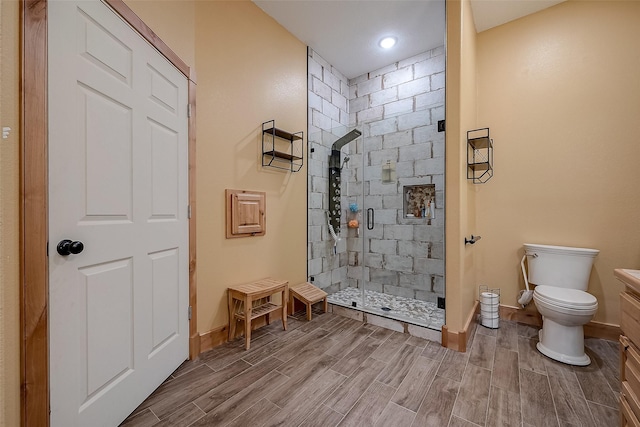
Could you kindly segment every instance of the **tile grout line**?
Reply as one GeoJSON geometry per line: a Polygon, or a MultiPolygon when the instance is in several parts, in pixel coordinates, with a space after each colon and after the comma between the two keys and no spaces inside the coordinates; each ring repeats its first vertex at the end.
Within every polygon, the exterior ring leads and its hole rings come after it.
{"type": "MultiPolygon", "coordinates": [[[[522,381],[520,363],[520,357],[519,344],[516,344],[516,346],[518,357],[518,391],[520,403],[520,415],[521,421],[520,425],[524,427],[524,419],[523,400],[522,385],[522,381]]],[[[516,330],[516,337],[518,336],[516,330]]]]}
{"type": "Polygon", "coordinates": [[[556,398],[555,398],[551,384],[549,372],[548,372],[546,363],[544,365],[546,374],[547,382],[551,396],[551,399],[553,404],[555,415],[556,421],[557,419],[558,426],[561,426],[558,410],[556,402],[556,398]]]}
{"type": "MultiPolygon", "coordinates": [[[[467,372],[468,367],[469,363],[470,357],[467,357],[464,372],[462,376],[461,380],[459,383],[458,390],[456,394],[456,397],[454,401],[449,419],[448,425],[450,424],[452,419],[454,415],[454,410],[460,394],[460,388],[467,372]]],[[[474,344],[475,342],[475,336],[474,338],[474,344]]],[[[473,342],[472,345],[473,347],[473,342]]]]}
{"type": "MultiPolygon", "coordinates": [[[[489,411],[492,393],[492,388],[493,380],[495,365],[495,359],[497,351],[498,346],[497,345],[497,334],[496,336],[496,342],[494,348],[491,373],[490,377],[489,388],[488,398],[487,403],[487,407],[485,413],[484,425],[487,426],[489,411]]],[[[477,335],[477,330],[476,333],[477,335]]],[[[475,341],[475,336],[474,339],[475,341]]]]}
{"type": "MultiPolygon", "coordinates": [[[[438,376],[437,373],[444,362],[445,356],[444,354],[442,358],[438,363],[438,365],[436,369],[435,368],[435,372],[434,376],[426,390],[423,397],[421,399],[417,409],[415,412],[414,423],[415,421],[415,417],[417,417],[417,415],[425,400],[427,395],[431,388],[436,377],[438,376]]],[[[446,355],[446,350],[448,350],[449,349],[445,348],[445,353],[446,355]]]]}
{"type": "MultiPolygon", "coordinates": [[[[576,377],[577,381],[583,396],[584,396],[585,401],[590,417],[593,422],[595,422],[595,417],[592,410],[590,404],[589,406],[590,401],[592,403],[598,403],[588,400],[586,397],[586,395],[582,386],[582,384],[578,379],[576,375],[576,377]]],[[[572,372],[575,376],[575,372],[572,368],[572,372]]],[[[608,407],[607,405],[603,405],[603,406],[608,407]]]]}
{"type": "MultiPolygon", "coordinates": [[[[332,393],[328,394],[328,395],[321,403],[321,405],[324,405],[336,412],[342,415],[344,420],[348,414],[357,404],[361,399],[364,394],[369,390],[373,383],[377,381],[378,376],[381,375],[384,370],[388,365],[388,363],[374,358],[369,355],[368,358],[370,357],[374,360],[378,361],[385,364],[385,368],[381,370],[379,374],[375,377],[352,406],[347,410],[345,414],[343,414],[334,409],[330,406],[324,404],[330,397],[332,393]]],[[[341,384],[335,387],[337,388],[345,382],[351,377],[347,375],[345,379],[341,384]]],[[[389,337],[380,343],[382,346],[386,340],[390,338],[391,334],[389,337]]],[[[372,330],[365,338],[370,336],[373,332],[372,330]]],[[[328,352],[333,346],[327,350],[328,352]]],[[[358,368],[363,364],[361,363],[358,368]]]]}

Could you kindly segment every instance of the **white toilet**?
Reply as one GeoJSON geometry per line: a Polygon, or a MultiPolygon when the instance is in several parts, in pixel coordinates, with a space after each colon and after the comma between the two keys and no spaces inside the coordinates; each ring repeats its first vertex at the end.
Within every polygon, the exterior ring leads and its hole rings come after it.
{"type": "Polygon", "coordinates": [[[597,299],[586,291],[593,262],[599,251],[592,249],[530,244],[524,244],[528,267],[528,281],[537,285],[533,294],[533,300],[543,319],[543,325],[539,333],[537,348],[541,353],[555,360],[572,365],[585,366],[590,364],[590,357],[585,354],[583,325],[589,322],[597,311],[598,305],[597,299]]]}

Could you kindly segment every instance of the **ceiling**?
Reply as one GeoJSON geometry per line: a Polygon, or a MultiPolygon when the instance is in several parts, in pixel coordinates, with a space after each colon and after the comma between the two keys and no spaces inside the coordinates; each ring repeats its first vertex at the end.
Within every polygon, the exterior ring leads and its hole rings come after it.
{"type": "MultiPolygon", "coordinates": [[[[272,0],[253,0],[254,3],[300,40],[312,48],[328,62],[348,78],[353,78],[444,44],[445,28],[445,0],[299,0],[292,1],[272,0]],[[397,37],[398,43],[393,49],[385,50],[378,46],[379,39],[389,35],[397,37]]],[[[559,3],[565,0],[471,0],[472,9],[476,28],[479,32],[519,18],[559,3]]]]}

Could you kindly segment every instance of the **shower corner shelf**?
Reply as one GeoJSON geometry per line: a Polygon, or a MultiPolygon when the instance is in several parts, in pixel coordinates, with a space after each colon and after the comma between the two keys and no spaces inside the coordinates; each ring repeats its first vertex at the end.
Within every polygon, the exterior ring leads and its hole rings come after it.
{"type": "Polygon", "coordinates": [[[493,175],[493,141],[490,137],[490,133],[489,128],[483,128],[472,130],[467,132],[467,179],[471,180],[475,184],[479,184],[486,183],[493,175]]]}
{"type": "Polygon", "coordinates": [[[262,123],[262,166],[270,167],[297,172],[303,167],[303,131],[292,133],[276,128],[275,123],[275,119],[262,123]]]}

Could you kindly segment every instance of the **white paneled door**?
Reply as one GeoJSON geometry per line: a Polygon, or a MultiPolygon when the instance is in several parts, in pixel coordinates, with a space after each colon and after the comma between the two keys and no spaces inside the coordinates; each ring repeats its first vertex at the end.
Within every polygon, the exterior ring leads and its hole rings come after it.
{"type": "Polygon", "coordinates": [[[187,79],[107,6],[99,1],[50,0],[48,4],[49,212],[50,396],[52,426],[115,426],[125,419],[188,355],[188,196],[187,79]]]}

